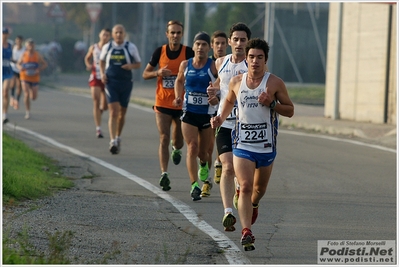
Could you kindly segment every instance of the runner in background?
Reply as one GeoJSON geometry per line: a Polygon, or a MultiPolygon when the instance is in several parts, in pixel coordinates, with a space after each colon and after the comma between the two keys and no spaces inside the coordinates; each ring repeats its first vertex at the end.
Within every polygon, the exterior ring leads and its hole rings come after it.
{"type": "Polygon", "coordinates": [[[97,138],[103,138],[103,134],[101,130],[101,118],[102,112],[108,109],[105,91],[105,86],[101,80],[100,65],[100,56],[103,45],[109,42],[111,35],[111,29],[105,28],[100,31],[99,36],[99,42],[94,44],[90,46],[84,60],[87,70],[91,71],[89,79],[89,84],[93,101],[93,115],[96,128],[96,134],[97,138]]]}
{"type": "Polygon", "coordinates": [[[109,150],[112,154],[116,154],[120,153],[121,147],[121,135],[125,121],[125,118],[129,103],[131,93],[133,89],[133,75],[132,70],[140,68],[141,64],[141,59],[136,45],[130,42],[125,40],[126,34],[125,26],[118,24],[112,28],[112,36],[113,40],[104,45],[102,48],[100,56],[100,63],[101,81],[105,84],[109,114],[108,124],[110,137],[110,143],[109,150]]]}
{"type": "Polygon", "coordinates": [[[2,35],[2,49],[3,47],[2,54],[2,86],[3,100],[2,113],[3,125],[9,121],[7,117],[7,112],[9,104],[9,91],[13,74],[11,66],[12,56],[12,44],[8,41],[9,33],[9,29],[3,26],[2,35]]]}
{"type": "MultiPolygon", "coordinates": [[[[226,54],[228,39],[227,35],[224,31],[217,30],[212,34],[211,39],[211,46],[213,53],[211,57],[215,61],[219,58],[225,56],[226,54]]],[[[221,183],[220,182],[222,170],[222,165],[217,152],[217,156],[213,165],[214,165],[214,182],[217,184],[221,183]]],[[[214,148],[215,140],[216,129],[213,129],[213,137],[211,142],[210,143],[208,154],[212,156],[209,157],[208,165],[212,167],[212,157],[214,148]]],[[[220,100],[220,95],[218,92],[218,94],[220,100]]]]}
{"type": "Polygon", "coordinates": [[[17,65],[20,70],[20,78],[24,95],[24,102],[26,110],[25,119],[29,119],[30,117],[31,106],[30,100],[35,101],[38,95],[40,78],[40,74],[48,65],[39,52],[35,48],[35,44],[32,38],[27,39],[25,44],[26,50],[22,55],[18,61],[17,65]]]}
{"type": "Polygon", "coordinates": [[[19,109],[19,101],[22,91],[22,86],[20,78],[20,71],[17,66],[16,63],[25,51],[25,47],[23,45],[23,37],[19,35],[15,38],[15,42],[12,53],[12,59],[11,65],[13,72],[13,77],[11,83],[11,94],[10,105],[11,107],[12,105],[15,110],[19,109]]]}

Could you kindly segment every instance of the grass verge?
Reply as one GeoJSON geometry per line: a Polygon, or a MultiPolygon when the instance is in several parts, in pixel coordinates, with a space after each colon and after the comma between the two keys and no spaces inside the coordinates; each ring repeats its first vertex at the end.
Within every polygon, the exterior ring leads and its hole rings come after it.
{"type": "Polygon", "coordinates": [[[11,137],[6,133],[3,132],[3,204],[13,204],[14,202],[29,199],[36,199],[40,197],[51,195],[56,190],[73,187],[73,182],[59,175],[60,169],[53,160],[35,151],[22,142],[11,137]]]}
{"type": "MultiPolygon", "coordinates": [[[[61,189],[69,188],[73,186],[73,182],[59,175],[60,169],[53,160],[35,151],[22,142],[11,137],[7,133],[3,133],[3,205],[11,205],[27,199],[38,199],[38,198],[51,195],[55,191],[61,189]]],[[[34,251],[34,246],[30,244],[27,229],[18,234],[17,238],[10,238],[8,233],[3,229],[2,251],[3,257],[3,264],[65,264],[70,262],[64,257],[72,237],[71,232],[60,233],[58,232],[54,235],[48,234],[50,255],[47,257],[34,251]]]]}
{"type": "Polygon", "coordinates": [[[325,97],[325,86],[323,85],[297,85],[293,86],[287,85],[287,89],[290,97],[291,99],[294,103],[310,105],[324,105],[325,97]]]}

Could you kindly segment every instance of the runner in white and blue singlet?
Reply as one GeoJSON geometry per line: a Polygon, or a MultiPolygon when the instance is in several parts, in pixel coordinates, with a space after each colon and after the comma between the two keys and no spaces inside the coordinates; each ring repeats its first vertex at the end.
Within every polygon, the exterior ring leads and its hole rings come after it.
{"type": "MultiPolygon", "coordinates": [[[[231,132],[234,127],[236,118],[236,104],[233,109],[221,126],[216,129],[216,145],[220,160],[222,164],[222,169],[220,181],[220,190],[224,211],[222,221],[225,231],[235,231],[235,227],[236,219],[233,213],[233,206],[237,207],[236,202],[232,199],[238,199],[239,192],[238,185],[235,191],[235,178],[233,166],[232,139],[231,132]]],[[[231,25],[229,36],[229,43],[232,53],[216,60],[216,67],[218,70],[218,82],[215,83],[214,88],[220,88],[220,102],[218,111],[219,115],[225,104],[229,89],[229,81],[235,76],[247,72],[248,65],[245,59],[245,48],[248,41],[251,37],[251,31],[245,23],[239,22],[231,25]]]]}
{"type": "Polygon", "coordinates": [[[233,133],[234,144],[233,149],[233,161],[235,174],[240,185],[240,195],[238,201],[238,209],[242,230],[241,243],[246,251],[254,250],[255,237],[252,233],[251,227],[255,222],[258,216],[259,202],[264,195],[272,172],[273,164],[276,154],[276,141],[278,125],[278,114],[287,117],[292,117],[294,113],[294,107],[283,80],[275,75],[268,72],[266,64],[268,57],[269,47],[266,41],[256,38],[250,40],[245,48],[248,72],[232,78],[229,85],[229,92],[226,98],[226,104],[220,114],[211,119],[212,128],[219,127],[228,116],[237,100],[237,110],[236,127],[233,133]]]}
{"type": "Polygon", "coordinates": [[[251,89],[246,85],[247,73],[243,74],[241,84],[238,90],[237,99],[239,107],[239,118],[232,133],[234,154],[240,155],[246,158],[251,158],[251,152],[257,153],[268,154],[260,162],[256,161],[256,168],[270,165],[273,161],[276,155],[276,143],[278,124],[278,114],[272,109],[263,107],[258,101],[258,96],[265,91],[266,85],[270,75],[270,73],[266,72],[258,87],[254,89],[251,89]]]}

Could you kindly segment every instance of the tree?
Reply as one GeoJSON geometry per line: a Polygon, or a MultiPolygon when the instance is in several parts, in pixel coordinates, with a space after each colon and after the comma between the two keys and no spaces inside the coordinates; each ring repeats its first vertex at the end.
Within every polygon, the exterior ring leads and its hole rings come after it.
{"type": "Polygon", "coordinates": [[[231,26],[235,23],[240,22],[247,24],[250,28],[252,32],[252,37],[263,37],[263,19],[257,20],[256,19],[264,14],[264,4],[254,3],[219,3],[213,13],[209,13],[205,20],[206,21],[205,26],[211,32],[216,30],[220,30],[225,31],[229,36],[229,30],[231,26]]]}

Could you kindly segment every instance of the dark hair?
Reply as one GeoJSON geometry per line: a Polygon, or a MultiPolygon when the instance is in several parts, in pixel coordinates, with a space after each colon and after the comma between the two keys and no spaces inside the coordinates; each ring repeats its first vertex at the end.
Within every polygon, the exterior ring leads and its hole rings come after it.
{"type": "Polygon", "coordinates": [[[23,36],[19,35],[18,36],[17,34],[16,39],[18,39],[22,41],[23,40],[23,36]]]}
{"type": "Polygon", "coordinates": [[[104,28],[100,31],[105,31],[111,33],[112,32],[110,28],[104,28]]]}
{"type": "Polygon", "coordinates": [[[178,25],[182,27],[184,29],[183,23],[177,20],[171,20],[167,23],[166,30],[167,32],[168,30],[168,26],[173,25],[178,25]]]}
{"type": "Polygon", "coordinates": [[[245,50],[246,56],[248,56],[249,50],[252,49],[260,49],[264,51],[266,62],[268,58],[269,48],[269,46],[267,42],[266,41],[259,38],[252,38],[254,39],[250,39],[247,44],[245,50]]]}
{"type": "Polygon", "coordinates": [[[211,37],[211,43],[213,43],[214,39],[220,37],[224,38],[226,39],[226,43],[228,38],[225,32],[218,30],[214,32],[211,37]]]}
{"type": "Polygon", "coordinates": [[[251,31],[245,23],[239,22],[234,24],[233,24],[230,29],[230,37],[229,35],[230,39],[232,35],[235,31],[245,31],[247,35],[247,38],[250,39],[251,37],[251,31]]]}

